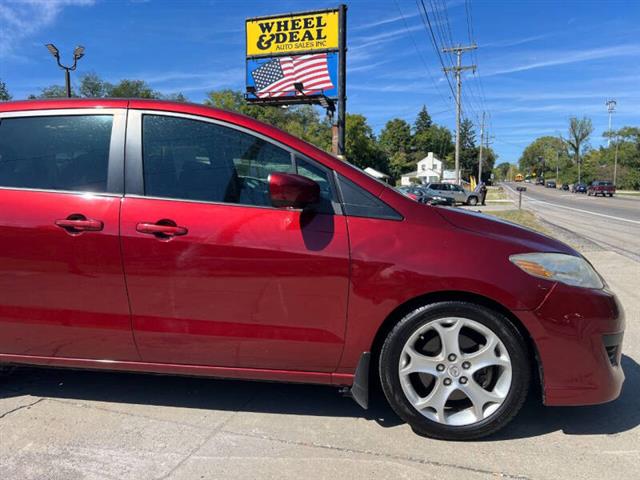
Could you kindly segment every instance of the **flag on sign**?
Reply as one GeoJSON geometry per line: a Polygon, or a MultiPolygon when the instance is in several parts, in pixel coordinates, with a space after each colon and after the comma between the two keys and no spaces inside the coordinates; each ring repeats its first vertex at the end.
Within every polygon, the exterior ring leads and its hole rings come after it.
{"type": "Polygon", "coordinates": [[[327,63],[327,53],[295,56],[289,56],[276,58],[262,65],[251,72],[256,89],[256,94],[259,98],[283,96],[293,92],[299,95],[294,86],[295,83],[302,83],[305,96],[327,89],[334,89],[329,73],[327,63]]]}

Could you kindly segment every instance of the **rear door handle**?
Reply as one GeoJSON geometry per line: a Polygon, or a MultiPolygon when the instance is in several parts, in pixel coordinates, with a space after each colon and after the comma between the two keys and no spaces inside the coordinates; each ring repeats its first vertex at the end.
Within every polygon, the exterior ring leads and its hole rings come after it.
{"type": "Polygon", "coordinates": [[[160,238],[163,238],[186,235],[188,233],[188,229],[184,227],[175,225],[175,222],[164,220],[154,223],[148,223],[144,222],[136,224],[136,230],[141,233],[154,235],[160,238]]]}
{"type": "Polygon", "coordinates": [[[99,231],[103,230],[104,225],[102,221],[88,218],[80,214],[73,214],[64,219],[59,219],[55,221],[55,225],[66,230],[69,233],[75,234],[87,231],[99,231]]]}

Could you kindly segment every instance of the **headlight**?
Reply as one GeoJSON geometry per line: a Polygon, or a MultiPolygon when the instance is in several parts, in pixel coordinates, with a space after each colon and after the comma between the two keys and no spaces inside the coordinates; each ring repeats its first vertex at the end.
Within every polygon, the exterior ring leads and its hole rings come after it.
{"type": "Polygon", "coordinates": [[[529,253],[525,254],[510,255],[510,261],[529,274],[534,276],[564,283],[569,285],[587,288],[602,289],[604,285],[599,275],[587,261],[580,257],[565,254],[555,253],[529,253]]]}

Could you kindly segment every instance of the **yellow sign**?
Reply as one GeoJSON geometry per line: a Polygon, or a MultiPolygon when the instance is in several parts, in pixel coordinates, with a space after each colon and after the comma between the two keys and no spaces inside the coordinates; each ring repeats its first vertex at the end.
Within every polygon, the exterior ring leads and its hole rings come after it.
{"type": "Polygon", "coordinates": [[[247,56],[267,55],[305,52],[312,51],[338,49],[339,27],[339,14],[337,10],[312,13],[286,15],[267,18],[247,19],[246,24],[246,34],[247,56]]]}

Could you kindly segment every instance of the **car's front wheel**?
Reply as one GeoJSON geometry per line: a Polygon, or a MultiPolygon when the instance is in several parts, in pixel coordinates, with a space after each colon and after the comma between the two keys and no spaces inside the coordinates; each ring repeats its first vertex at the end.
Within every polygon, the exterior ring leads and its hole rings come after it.
{"type": "Polygon", "coordinates": [[[473,206],[477,205],[478,201],[478,198],[474,196],[468,197],[467,204],[473,206]]]}
{"type": "Polygon", "coordinates": [[[525,342],[517,328],[503,315],[481,306],[465,302],[440,302],[416,309],[401,320],[388,335],[381,350],[379,368],[382,387],[391,407],[417,432],[431,437],[450,440],[470,440],[490,435],[505,426],[520,409],[527,395],[531,374],[531,367],[525,342]]]}

